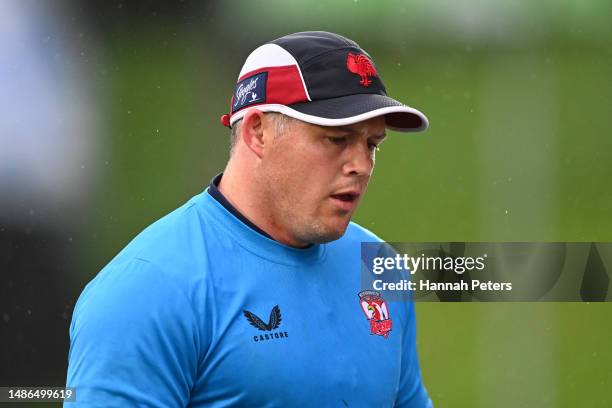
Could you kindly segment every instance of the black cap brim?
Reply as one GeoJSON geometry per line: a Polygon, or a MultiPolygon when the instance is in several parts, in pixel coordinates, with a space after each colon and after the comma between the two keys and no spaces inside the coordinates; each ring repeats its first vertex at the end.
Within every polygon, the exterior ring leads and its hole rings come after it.
{"type": "Polygon", "coordinates": [[[279,110],[284,114],[309,123],[325,126],[342,126],[355,123],[375,117],[384,116],[388,128],[402,132],[416,132],[425,130],[428,126],[428,119],[423,113],[389,97],[377,94],[357,94],[340,97],[289,105],[286,109],[279,110]]]}

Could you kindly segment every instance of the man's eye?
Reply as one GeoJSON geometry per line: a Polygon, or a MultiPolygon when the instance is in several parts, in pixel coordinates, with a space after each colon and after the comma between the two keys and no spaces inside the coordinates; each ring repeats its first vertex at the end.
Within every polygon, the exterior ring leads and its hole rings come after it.
{"type": "Polygon", "coordinates": [[[344,144],[347,140],[347,138],[345,137],[328,137],[326,138],[334,144],[339,145],[340,145],[344,144]]]}
{"type": "Polygon", "coordinates": [[[371,143],[368,145],[370,150],[373,151],[379,151],[380,149],[378,145],[373,143],[371,143]]]}

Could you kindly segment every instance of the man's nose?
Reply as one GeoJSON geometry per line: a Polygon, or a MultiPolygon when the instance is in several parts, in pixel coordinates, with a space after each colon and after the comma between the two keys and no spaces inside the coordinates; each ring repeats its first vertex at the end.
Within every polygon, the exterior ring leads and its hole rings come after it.
{"type": "Polygon", "coordinates": [[[374,162],[374,156],[367,143],[354,143],[345,153],[347,154],[343,169],[343,172],[347,175],[370,176],[373,170],[374,162]]]}

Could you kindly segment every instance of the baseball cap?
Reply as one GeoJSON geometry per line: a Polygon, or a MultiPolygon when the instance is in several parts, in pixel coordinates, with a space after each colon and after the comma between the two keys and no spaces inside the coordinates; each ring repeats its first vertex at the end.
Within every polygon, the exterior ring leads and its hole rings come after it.
{"type": "Polygon", "coordinates": [[[426,130],[429,121],[423,113],[388,96],[380,75],[371,57],[355,42],[337,34],[321,31],[311,31],[291,34],[271,41],[255,49],[247,58],[241,70],[230,104],[230,113],[221,116],[221,123],[229,128],[243,117],[248,110],[254,108],[264,112],[277,112],[312,124],[326,126],[343,126],[384,115],[387,127],[395,131],[412,132],[426,130]]]}

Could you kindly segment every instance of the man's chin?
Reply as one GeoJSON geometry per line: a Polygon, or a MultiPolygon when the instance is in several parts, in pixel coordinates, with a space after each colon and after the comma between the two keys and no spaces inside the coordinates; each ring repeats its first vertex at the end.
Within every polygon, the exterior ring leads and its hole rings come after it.
{"type": "Polygon", "coordinates": [[[350,220],[333,226],[329,226],[318,231],[310,236],[308,242],[315,244],[322,244],[331,242],[340,239],[345,233],[347,229],[350,220]]]}

